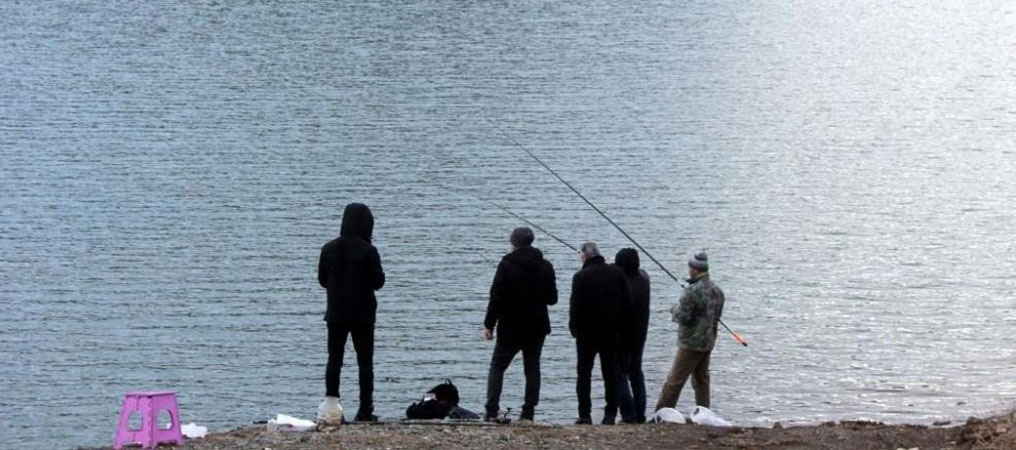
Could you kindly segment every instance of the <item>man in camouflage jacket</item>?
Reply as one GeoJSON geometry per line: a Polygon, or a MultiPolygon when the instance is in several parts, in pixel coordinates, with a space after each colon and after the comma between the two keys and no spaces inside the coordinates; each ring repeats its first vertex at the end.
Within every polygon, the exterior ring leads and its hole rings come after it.
{"type": "Polygon", "coordinates": [[[679,324],[678,341],[678,353],[669,372],[656,406],[656,410],[667,407],[672,408],[676,406],[681,390],[690,375],[696,398],[696,405],[710,407],[709,366],[710,356],[716,341],[718,323],[720,319],[724,303],[724,295],[721,289],[710,280],[708,258],[704,251],[689,259],[689,286],[684,290],[679,304],[671,308],[672,320],[679,324]]]}

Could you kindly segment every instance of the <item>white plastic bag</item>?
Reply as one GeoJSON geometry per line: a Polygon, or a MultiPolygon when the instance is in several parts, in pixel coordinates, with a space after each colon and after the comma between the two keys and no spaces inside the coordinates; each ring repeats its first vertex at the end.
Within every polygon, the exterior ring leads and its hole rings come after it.
{"type": "Polygon", "coordinates": [[[280,431],[294,431],[298,432],[314,430],[316,425],[315,423],[309,420],[300,419],[290,416],[278,413],[276,419],[268,420],[268,430],[273,432],[280,431]]]}
{"type": "Polygon", "coordinates": [[[318,430],[322,431],[330,429],[336,429],[342,424],[343,408],[340,403],[338,397],[334,397],[326,396],[324,400],[319,405],[316,419],[317,421],[318,430]]]}
{"type": "Polygon", "coordinates": [[[653,417],[653,421],[656,423],[685,424],[686,422],[685,417],[680,412],[673,408],[662,408],[656,412],[653,417]]]}
{"type": "Polygon", "coordinates": [[[198,438],[202,438],[206,436],[208,431],[206,427],[196,425],[196,423],[189,423],[181,426],[181,433],[188,438],[193,439],[198,438]]]}
{"type": "Polygon", "coordinates": [[[692,422],[699,425],[703,425],[721,427],[729,427],[733,425],[731,423],[719,417],[707,407],[697,406],[692,412],[690,417],[692,422]]]}

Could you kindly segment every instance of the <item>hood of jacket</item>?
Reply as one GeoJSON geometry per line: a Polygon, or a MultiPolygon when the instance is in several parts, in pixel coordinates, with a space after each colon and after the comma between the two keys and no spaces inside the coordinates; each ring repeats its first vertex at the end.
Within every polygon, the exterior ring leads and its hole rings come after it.
{"type": "Polygon", "coordinates": [[[346,206],[343,214],[340,235],[344,237],[359,237],[371,243],[374,219],[369,207],[361,203],[351,203],[346,206]]]}
{"type": "Polygon", "coordinates": [[[624,270],[627,277],[633,277],[639,275],[640,262],[638,254],[636,250],[629,248],[625,248],[618,252],[615,257],[615,265],[624,270]]]}

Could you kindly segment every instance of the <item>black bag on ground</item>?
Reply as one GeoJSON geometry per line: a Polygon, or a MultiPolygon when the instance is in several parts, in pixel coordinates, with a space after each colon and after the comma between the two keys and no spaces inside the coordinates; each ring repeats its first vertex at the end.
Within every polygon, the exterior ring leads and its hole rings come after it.
{"type": "Polygon", "coordinates": [[[479,420],[481,419],[480,415],[474,412],[465,409],[458,406],[455,406],[449,413],[447,417],[451,419],[460,420],[479,420]]]}
{"type": "Polygon", "coordinates": [[[409,406],[406,411],[406,417],[410,419],[419,420],[442,419],[449,417],[456,419],[465,419],[480,418],[476,414],[458,407],[459,399],[458,390],[450,380],[445,381],[428,391],[424,399],[409,406]]]}
{"type": "Polygon", "coordinates": [[[444,404],[432,399],[427,399],[414,403],[407,408],[406,415],[407,419],[419,420],[442,419],[448,416],[454,406],[452,405],[444,404]]]}
{"type": "Polygon", "coordinates": [[[450,380],[446,379],[445,382],[436,386],[426,393],[433,394],[436,400],[439,402],[450,404],[454,406],[457,406],[460,400],[458,390],[450,380]]]}

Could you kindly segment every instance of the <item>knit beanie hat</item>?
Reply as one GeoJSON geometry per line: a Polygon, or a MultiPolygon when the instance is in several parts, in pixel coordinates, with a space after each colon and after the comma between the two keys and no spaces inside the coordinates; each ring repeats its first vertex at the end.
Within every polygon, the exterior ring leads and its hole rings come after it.
{"type": "Polygon", "coordinates": [[[708,257],[706,253],[702,251],[692,257],[688,262],[689,266],[697,269],[706,273],[709,269],[708,257]]]}

